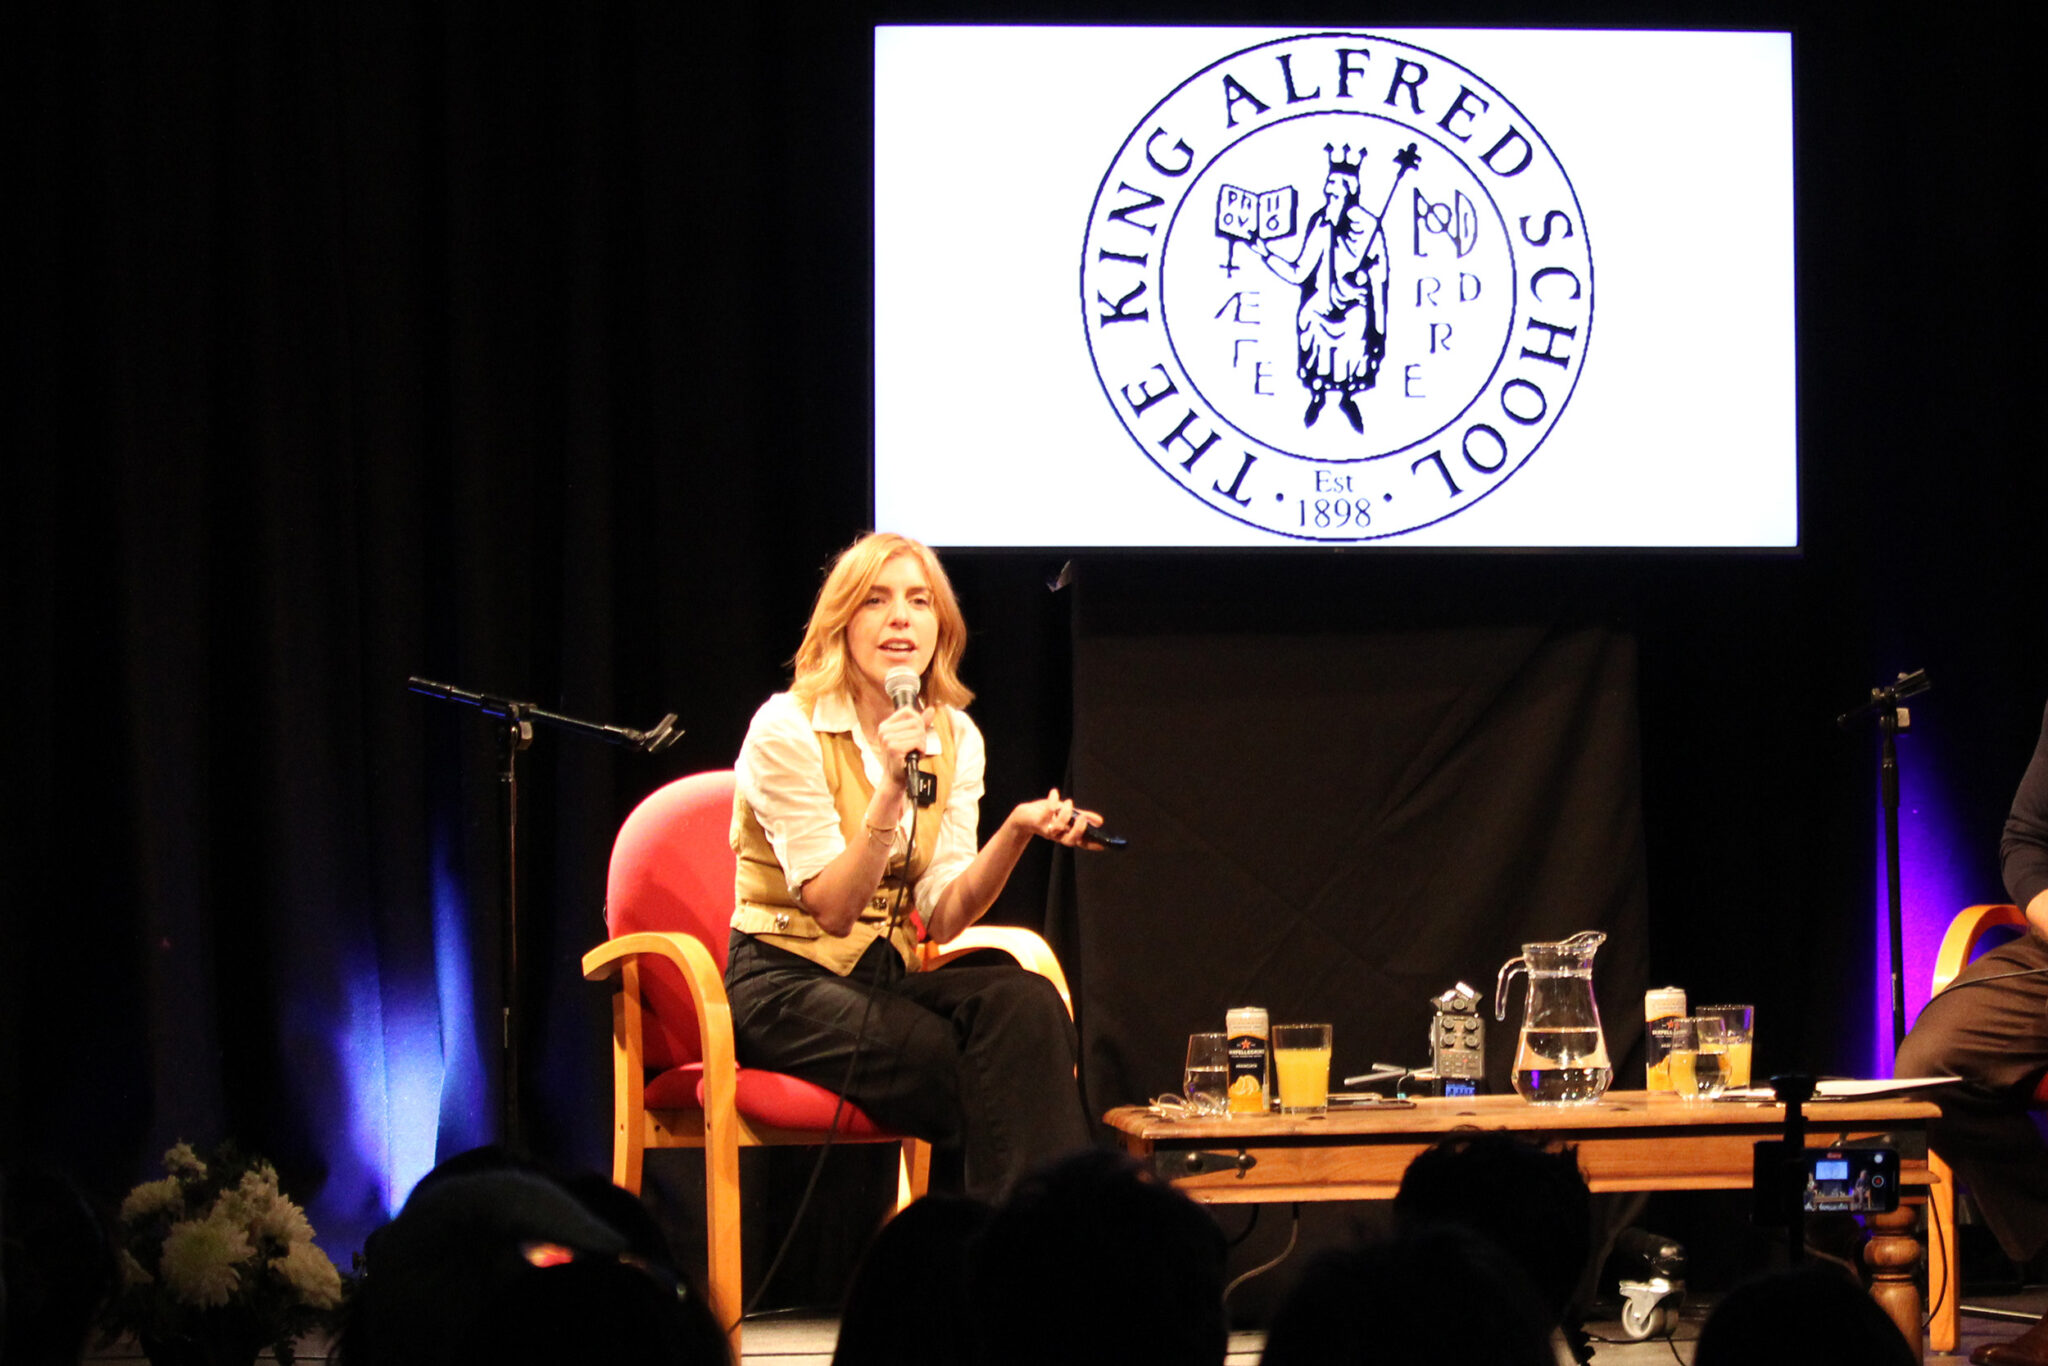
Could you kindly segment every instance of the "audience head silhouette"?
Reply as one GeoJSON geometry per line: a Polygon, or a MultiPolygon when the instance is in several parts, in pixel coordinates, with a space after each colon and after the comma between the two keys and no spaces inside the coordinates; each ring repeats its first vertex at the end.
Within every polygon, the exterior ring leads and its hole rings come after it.
{"type": "Polygon", "coordinates": [[[1738,1286],[1717,1306],[1703,1327],[1693,1366],[1909,1366],[1918,1359],[1902,1333],[1851,1274],[1831,1261],[1811,1261],[1798,1267],[1765,1275],[1738,1286]]]}
{"type": "Polygon", "coordinates": [[[970,1284],[980,1358],[988,1366],[1022,1366],[1074,1359],[1075,1344],[1087,1344],[1090,1356],[1131,1366],[1216,1366],[1224,1360],[1229,1336],[1223,1306],[1225,1243],[1219,1228],[1205,1211],[1122,1155],[1089,1149],[1058,1160],[1023,1179],[983,1232],[971,1261],[970,1284]]]}
{"type": "Polygon", "coordinates": [[[919,1199],[883,1226],[870,1244],[856,1270],[844,1303],[833,1366],[965,1366],[973,1356],[973,1316],[968,1299],[968,1251],[993,1214],[990,1205],[968,1197],[936,1194],[919,1199]],[[904,1287],[918,1287],[915,1312],[905,1312],[904,1287]]]}
{"type": "Polygon", "coordinates": [[[1542,1304],[1515,1263],[1496,1245],[1465,1227],[1449,1224],[1409,1226],[1390,1239],[1322,1252],[1311,1261],[1272,1319],[1261,1366],[1391,1366],[1420,1359],[1501,1366],[1553,1366],[1550,1327],[1542,1304]]]}
{"type": "Polygon", "coordinates": [[[659,1366],[729,1362],[725,1340],[700,1297],[676,1272],[653,1222],[635,1201],[611,1199],[603,1183],[560,1181],[491,1153],[462,1155],[423,1179],[395,1220],[372,1235],[365,1248],[364,1275],[338,1346],[345,1366],[441,1366],[449,1362],[510,1363],[616,1360],[659,1366]]]}
{"type": "Polygon", "coordinates": [[[1523,1271],[1553,1326],[1564,1320],[1591,1252],[1591,1196],[1572,1149],[1552,1152],[1505,1133],[1456,1134],[1416,1158],[1405,1172],[1394,1205],[1401,1226],[1455,1222],[1495,1244],[1523,1271]]]}

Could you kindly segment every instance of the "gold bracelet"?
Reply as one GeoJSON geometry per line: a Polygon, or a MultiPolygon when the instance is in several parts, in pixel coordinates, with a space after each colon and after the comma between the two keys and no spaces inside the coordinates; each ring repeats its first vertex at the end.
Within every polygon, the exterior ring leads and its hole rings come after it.
{"type": "Polygon", "coordinates": [[[888,828],[878,827],[863,821],[863,826],[869,838],[883,848],[893,849],[894,838],[898,828],[893,826],[888,828]]]}

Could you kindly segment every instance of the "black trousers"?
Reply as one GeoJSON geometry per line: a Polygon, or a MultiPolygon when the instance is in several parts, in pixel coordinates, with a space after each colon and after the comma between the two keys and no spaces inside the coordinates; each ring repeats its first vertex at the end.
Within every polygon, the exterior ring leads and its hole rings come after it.
{"type": "Polygon", "coordinates": [[[1929,1096],[1941,1106],[1942,1116],[1930,1125],[1930,1142],[1968,1188],[2008,1257],[2024,1264],[2048,1246],[2048,1148],[2029,1111],[2033,1089],[2048,1069],[2048,972],[1996,981],[1980,980],[2003,973],[2048,968],[2048,942],[2032,932],[1979,958],[1925,1008],[1897,1054],[1896,1076],[1954,1075],[1965,1079],[1960,1085],[1941,1088],[1929,1096]]]}
{"type": "Polygon", "coordinates": [[[726,977],[739,1063],[791,1074],[839,1091],[881,1125],[962,1150],[966,1190],[979,1198],[998,1200],[1020,1176],[1047,1160],[1090,1143],[1091,1134],[1074,1076],[1078,1045],[1073,1023],[1052,983],[998,954],[985,966],[976,955],[930,972],[911,972],[886,941],[877,940],[844,979],[802,957],[736,930],[731,936],[726,977]]]}

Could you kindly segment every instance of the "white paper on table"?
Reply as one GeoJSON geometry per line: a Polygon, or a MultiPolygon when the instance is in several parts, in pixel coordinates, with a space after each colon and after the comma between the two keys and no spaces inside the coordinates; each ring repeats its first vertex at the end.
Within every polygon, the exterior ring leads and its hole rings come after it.
{"type": "MultiPolygon", "coordinates": [[[[1950,1076],[1872,1079],[1832,1078],[1818,1080],[1813,1100],[1854,1100],[1896,1095],[1912,1091],[1958,1083],[1962,1078],[1950,1076]]],[[[1723,1091],[1719,1099],[1725,1101],[1776,1103],[1775,1093],[1768,1086],[1723,1091]]]]}

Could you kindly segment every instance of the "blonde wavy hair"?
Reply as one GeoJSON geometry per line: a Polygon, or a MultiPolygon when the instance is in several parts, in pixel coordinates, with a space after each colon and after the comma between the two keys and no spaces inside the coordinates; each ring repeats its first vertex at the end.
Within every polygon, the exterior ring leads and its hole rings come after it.
{"type": "Polygon", "coordinates": [[[874,532],[860,537],[839,554],[828,571],[813,608],[802,643],[791,662],[794,672],[791,691],[808,703],[837,690],[851,696],[851,666],[845,633],[886,563],[901,554],[917,560],[932,594],[938,630],[935,652],[922,680],[924,702],[965,708],[974,695],[959,679],[957,668],[966,643],[966,628],[953,588],[936,555],[922,543],[894,533],[874,532]]]}

